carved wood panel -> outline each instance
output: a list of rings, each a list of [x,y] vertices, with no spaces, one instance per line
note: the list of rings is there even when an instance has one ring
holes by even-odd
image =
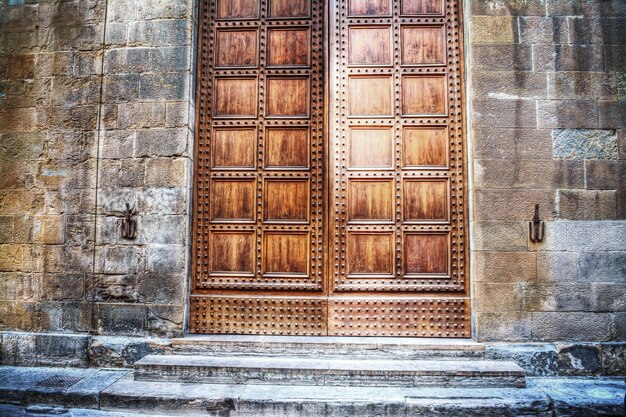
[[[332,63],[330,146],[332,181],[330,190],[332,251],[330,257],[332,274],[329,304],[329,335],[407,335],[437,337],[470,337],[466,255],[464,165],[462,42],[461,11],[457,0],[331,0],[332,19],[330,36]]]
[[[197,131],[194,206],[193,285],[191,300],[190,331],[202,333],[326,334],[326,297],[323,279],[323,111],[323,59],[322,2],[318,0],[200,0],[199,52],[197,98]]]

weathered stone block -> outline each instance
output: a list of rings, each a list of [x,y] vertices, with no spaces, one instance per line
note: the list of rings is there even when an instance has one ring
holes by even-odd
[[[626,340],[626,312],[618,312],[613,315],[613,320],[611,326],[611,330],[612,340],[618,341],[622,342]]]
[[[518,29],[516,19],[508,16],[474,16],[470,18],[470,37],[472,44],[511,44],[516,41]]]
[[[540,204],[540,217],[545,220],[550,220],[554,218],[555,212],[555,193],[548,191],[509,189],[476,189],[474,196],[475,200],[474,205],[474,219],[478,221],[485,220],[528,220],[532,219],[534,212],[535,204]]]
[[[598,120],[598,109],[597,102],[592,100],[553,100],[549,101],[539,101],[537,105],[537,126],[541,128],[556,129],[568,128],[577,129],[596,129],[599,127]]]
[[[87,332],[91,330],[91,304],[86,302],[72,301],[55,302],[44,302],[40,304],[41,311],[40,316],[41,330],[49,332]]]
[[[36,121],[38,117],[36,108],[10,108],[8,109],[0,109],[0,120],[11,120],[11,123],[4,123],[0,124],[0,134],[16,132],[31,132],[35,131]]]
[[[65,241],[65,220],[64,216],[56,215],[49,215],[47,216],[37,216],[34,220],[33,230],[35,241],[42,244],[63,244]]]
[[[620,0],[604,0],[600,1],[592,0],[581,0],[582,6],[582,10],[585,15],[609,17],[622,17],[626,16],[626,5]]]
[[[186,154],[188,146],[187,141],[187,137],[188,133],[187,129],[182,129],[159,129],[141,130],[137,132],[136,140],[135,153],[135,157],[156,156],[180,156]]]
[[[180,72],[187,71],[190,69],[189,60],[191,51],[191,47],[186,46],[180,47],[164,47],[151,49],[149,58],[151,71],[160,72]],[[182,78],[184,75],[180,74]]]
[[[191,32],[189,26],[190,21],[184,20],[156,20],[154,21],[146,21],[130,22],[128,39],[130,44],[140,44],[144,46],[154,46],[156,47],[186,45],[191,43]]]
[[[471,2],[471,15],[504,16],[510,15],[515,16],[519,15],[524,16],[530,16],[534,15],[541,16],[545,14],[545,0],[504,1],[490,0],[477,0]]]
[[[186,185],[187,161],[181,158],[171,159],[153,159],[148,160],[146,172],[146,186],[151,187],[178,187]]]
[[[489,188],[513,188],[536,189],[571,188],[584,188],[584,164],[580,161],[557,161],[523,160],[517,161],[513,164],[506,160],[474,160],[475,186]]]
[[[515,311],[522,311],[522,288],[521,284],[515,283],[487,283],[479,282],[474,285],[474,305],[475,311],[489,313]]]
[[[41,283],[42,275],[40,274],[13,272],[2,272],[0,275],[0,299],[10,301],[31,301],[35,302],[40,300],[41,296]]]
[[[565,99],[584,100],[590,97],[596,97],[605,100],[615,100],[617,97],[617,82],[616,75],[612,73],[600,72],[556,72],[552,73],[548,73],[548,94],[549,98],[558,99]]]
[[[476,312],[476,333],[478,341],[498,341],[502,342],[509,341],[528,341],[531,337],[531,314],[523,312],[506,312],[488,313]]]
[[[41,280],[41,298],[45,301],[79,301],[83,299],[85,295],[84,292],[86,276],[82,274],[44,274]]]
[[[38,159],[43,155],[46,136],[45,132],[36,132],[32,133],[9,133],[1,135],[0,140],[0,160],[34,160]]]
[[[44,272],[49,273],[76,273],[76,274],[92,272],[93,258],[93,254],[82,246],[71,246],[67,245],[59,246],[46,245],[43,251],[43,262]]]
[[[123,0],[108,0],[107,17],[107,23],[116,22],[125,22],[132,21],[137,19],[137,6],[138,2],[130,2]]]
[[[603,161],[591,160],[585,162],[585,178],[586,188],[590,189],[609,190],[613,190],[617,189],[620,183],[626,184],[626,178],[622,179],[620,173],[626,173],[626,163],[622,161]]]
[[[475,282],[529,282],[536,281],[537,277],[537,254],[530,252],[474,252],[474,275],[473,277]]]
[[[108,187],[142,187],[144,183],[145,164],[143,160],[125,159],[121,160],[102,160],[100,163],[100,183],[104,184]]]
[[[151,335],[161,336],[170,338],[182,336],[185,306],[181,305],[148,305],[148,327]]]
[[[0,329],[5,330],[34,331],[41,331],[40,320],[40,307],[39,303],[33,302],[11,301],[0,301]]]
[[[587,311],[591,310],[591,284],[574,284],[570,283],[560,284],[541,284],[533,283],[523,285],[523,310],[530,312],[565,311]]]
[[[567,237],[568,239],[568,250],[573,251],[583,251],[588,252],[601,251],[623,251],[626,240],[626,225],[624,222],[610,221],[579,221],[568,223]],[[611,254],[598,253],[595,255],[591,253],[587,253],[586,256],[603,258]],[[609,263],[618,259],[606,260]],[[618,253],[617,256],[623,256]]]
[[[537,312],[532,314],[532,339],[538,341],[587,341],[591,340],[600,342],[611,340],[611,327],[612,319],[610,314],[604,313],[578,312]]]
[[[583,9],[582,5],[581,0],[547,0],[547,10],[549,16],[554,15],[554,16],[567,15],[578,15],[582,14]]]
[[[2,352],[2,366],[33,366],[88,367],[87,349],[91,336],[87,335],[55,334],[42,334],[7,332],[3,332],[1,348]]]
[[[143,249],[141,248],[129,246],[119,247],[105,247],[98,248],[97,252],[99,260],[98,264],[102,272],[106,274],[137,274],[139,271],[144,269],[144,260]]]
[[[150,49],[141,47],[127,47],[123,48],[111,49],[105,52],[104,63],[104,68],[105,74],[114,74],[118,73],[131,74],[137,75],[135,74],[143,72],[150,70],[149,63]]]
[[[557,199],[558,197],[559,217],[564,219],[579,220],[612,220],[616,218],[616,191],[578,190],[558,190]]]
[[[622,343],[605,343],[600,345],[601,353],[601,359],[602,375],[622,375],[626,374],[626,343],[620,342]]]
[[[537,115],[536,100],[512,100],[490,99],[476,99],[474,102],[474,125],[478,128],[492,127],[531,128],[536,128],[537,124],[536,113]]]
[[[168,73],[142,74],[140,78],[140,93],[139,98],[143,100],[182,100],[186,98],[188,94],[188,89],[187,87],[189,79],[187,74],[182,72]]]
[[[165,126],[165,103],[139,103],[132,102],[117,105],[117,121],[116,125],[118,129],[144,128],[163,127]]]
[[[187,1],[172,2],[168,0],[145,0],[137,3],[137,16],[139,20],[166,19],[174,19],[186,17],[190,12],[188,3]]]
[[[145,335],[147,331],[147,307],[143,305],[117,304],[111,303],[97,303],[95,311],[97,320],[97,329],[99,334],[106,335],[121,335],[134,336]]]
[[[552,147],[552,140],[551,131],[546,129],[537,130],[533,129],[499,128],[485,128],[473,130],[473,158],[478,159],[551,159]]]
[[[106,27],[105,42],[107,46],[111,46],[120,47],[128,43],[128,23],[108,22]]]
[[[181,187],[177,188],[150,188],[143,190],[137,192],[138,207],[138,211],[144,214],[156,214],[160,215],[179,214],[186,214],[188,207],[188,197],[186,188]]]
[[[101,140],[100,156],[104,159],[115,159],[128,158],[134,155],[135,135],[135,131],[119,130],[121,131],[114,130],[112,131],[104,131]]]
[[[614,129],[618,128],[621,129],[626,128],[626,100],[622,100],[618,101],[598,101],[599,115],[599,127],[602,129]]]
[[[579,253],[563,252],[541,252],[537,254],[537,278],[539,281],[560,282],[566,282],[579,280],[581,278],[578,261]]]
[[[102,367],[106,368],[111,367],[118,368],[122,367],[129,368],[138,360],[150,354],[168,354],[172,352],[171,340],[145,337],[139,338],[96,336],[91,339],[88,349],[89,364],[94,367]]]
[[[520,16],[518,20],[519,28],[519,42],[527,44],[559,44],[568,43],[568,23],[567,18],[563,17],[524,16]]]
[[[93,301],[110,302],[143,302],[140,298],[138,288],[137,290],[138,280],[137,275],[99,275],[94,278],[94,286],[92,294]]]
[[[189,113],[191,112],[193,118],[193,110],[190,110],[190,103],[182,101],[184,102],[174,102],[166,104],[166,127],[187,127],[191,126],[193,122],[190,122],[189,117]]]
[[[526,222],[508,222],[482,221],[473,223],[474,233],[474,237],[473,244],[474,250],[481,251],[508,252],[524,251],[528,249],[527,241],[528,230]]]
[[[536,45],[533,50],[534,63],[533,67],[535,71],[604,71],[604,50],[602,46],[598,45]]]
[[[166,274],[171,273],[180,273],[184,272],[186,261],[185,257],[186,251],[186,247],[182,245],[167,244],[169,245],[149,245],[147,252],[147,272]]]
[[[623,282],[626,275],[626,252],[600,252],[601,248],[596,252],[589,252],[581,253],[578,260],[578,265],[580,273],[580,279],[589,282]]]
[[[148,273],[141,275],[139,282],[138,289],[142,299],[147,303],[156,304],[184,304],[184,299],[185,277],[179,269],[178,274],[170,274],[163,272]]]
[[[496,360],[512,360],[522,367],[526,372],[528,376],[553,376],[558,374],[558,361],[559,359],[556,347],[552,344],[508,344],[488,344],[485,348],[485,358]]]
[[[592,284],[592,307],[593,311],[604,312],[626,311],[626,283],[605,283],[599,282]]]
[[[145,236],[146,243],[155,244],[168,244],[181,245],[185,243],[186,235],[186,226],[188,221],[186,216],[170,215],[165,216],[161,215],[144,215],[141,233]]]
[[[567,345],[557,344],[559,360],[559,374],[566,375],[592,375],[597,374],[601,370],[600,353],[600,346],[592,344],[581,344]]]
[[[535,251],[541,252],[548,251],[565,251],[567,248],[567,222],[565,221],[555,220],[557,221],[546,221],[544,239],[540,242],[531,242],[529,239],[529,249]]]
[[[547,82],[545,74],[523,71],[517,72],[508,71],[472,71],[472,81],[474,96],[478,98],[490,98],[508,100],[533,99],[541,99],[547,97]]]
[[[107,75],[104,79],[104,88],[103,92],[105,101],[109,103],[114,103],[127,102],[132,100],[136,100],[139,96],[139,74],[119,74],[117,75]]]

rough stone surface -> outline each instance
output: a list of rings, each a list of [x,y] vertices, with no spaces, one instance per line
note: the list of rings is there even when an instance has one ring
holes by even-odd
[[[150,354],[166,354],[172,351],[171,341],[166,339],[146,338],[103,337],[96,336],[92,339],[88,349],[89,366],[100,367],[125,368],[130,367],[140,359]]]
[[[85,367],[89,366],[87,352],[91,337],[86,335],[65,335],[43,334],[4,332],[1,335],[2,343],[0,347],[2,365],[9,366],[36,366]]]
[[[553,131],[553,153],[555,158],[566,159],[588,159],[592,160],[601,159],[617,159],[618,155],[617,150],[617,139],[614,130],[595,130],[573,129],[562,129]]]

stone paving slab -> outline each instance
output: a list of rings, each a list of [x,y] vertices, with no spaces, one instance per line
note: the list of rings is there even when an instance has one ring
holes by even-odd
[[[128,373],[128,370],[99,369],[95,368],[50,368],[0,367],[0,402],[9,403],[44,404],[56,404],[69,407],[93,408],[99,406],[99,397],[102,390],[109,386]]]
[[[137,417],[144,415],[167,417],[179,416],[278,417],[346,417],[350,416],[367,417],[415,416],[426,417],[566,417],[626,416],[624,405],[626,386],[623,378],[530,378],[528,388],[482,388],[478,389],[442,388],[291,386],[257,385],[218,385],[135,381],[131,373],[125,370],[93,369],[0,367],[0,403],[13,403],[0,405],[0,417],[23,417],[57,415],[64,417]],[[50,377],[83,378],[69,387],[42,386]],[[64,408],[36,408],[37,404],[51,405]]]
[[[470,387],[524,387],[524,370],[515,363],[510,361],[426,360],[365,360],[259,357],[217,357],[181,355],[148,355],[135,364],[135,380],[225,384],[263,384],[361,386],[428,386],[451,387],[455,386]]]
[[[91,409],[70,409],[62,407],[48,406],[35,406],[23,407],[4,404],[0,404],[0,417],[34,417],[47,416],[70,417],[146,417],[146,414],[141,414],[125,412],[117,412],[103,411]],[[167,417],[169,416],[162,415],[158,417]]]

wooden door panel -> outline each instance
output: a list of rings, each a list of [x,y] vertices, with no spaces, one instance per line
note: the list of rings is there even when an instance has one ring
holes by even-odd
[[[390,0],[349,0],[349,14],[352,16],[371,16],[382,15],[386,16],[390,15],[391,7]]]
[[[190,332],[197,333],[304,335],[470,337],[466,247],[465,160],[461,20],[460,0],[329,0],[328,38],[323,31],[324,8],[322,0],[201,0],[200,18],[194,187],[193,289],[190,299]],[[330,63],[324,63],[324,47],[329,47]],[[324,92],[324,69],[329,67],[329,78]],[[326,108],[322,99],[328,94],[333,104]]]
[[[331,33],[333,65],[331,128],[332,186],[331,200],[332,272],[329,299],[329,335],[408,335],[436,337],[466,337],[470,335],[465,253],[464,156],[462,90],[462,46],[459,2],[455,0],[337,0],[332,26],[339,29]]]
[[[288,334],[326,334],[326,298],[323,265],[323,157],[323,93],[322,0],[201,0],[200,5],[199,59],[198,68],[196,156],[194,205],[193,278],[189,331],[196,333]]]

